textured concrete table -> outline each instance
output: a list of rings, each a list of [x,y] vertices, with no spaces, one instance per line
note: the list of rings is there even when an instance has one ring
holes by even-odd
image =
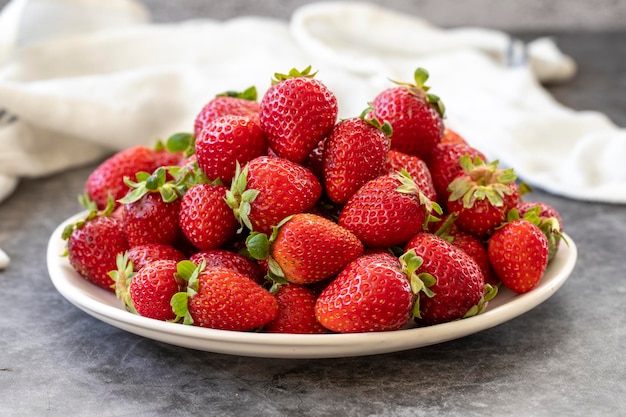
[[[45,259],[47,241],[55,226],[78,210],[75,199],[93,165],[39,180],[24,180],[14,195],[0,206],[0,246],[12,256],[11,266],[0,275],[0,416],[246,416],[250,415],[341,416],[626,416],[626,282],[624,276],[626,237],[626,207],[574,201],[536,191],[533,197],[554,205],[561,212],[567,231],[578,244],[579,258],[575,270],[563,287],[547,301],[519,318],[471,336],[429,347],[378,356],[317,360],[258,359],[202,352],[176,347],[130,334],[92,318],[66,301],[54,288],[47,273]],[[559,45],[580,63],[580,75],[571,83],[551,89],[558,99],[573,108],[602,110],[622,126],[626,125],[626,33],[556,35]]]

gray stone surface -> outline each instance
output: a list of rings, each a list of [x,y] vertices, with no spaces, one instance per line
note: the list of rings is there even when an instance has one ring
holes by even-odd
[[[326,416],[626,416],[626,324],[624,262],[626,239],[626,210],[624,206],[573,201],[536,190],[532,198],[550,203],[561,212],[566,229],[578,245],[579,259],[571,278],[549,300],[527,313],[500,326],[458,340],[409,351],[366,357],[319,360],[258,359],[201,352],[172,346],[130,334],[92,318],[71,305],[53,287],[44,264],[47,241],[56,225],[80,209],[75,199],[93,165],[41,179],[23,180],[15,194],[0,206],[0,245],[13,259],[8,269],[0,272],[0,416],[272,416],[277,415]],[[556,34],[557,43],[577,60],[581,69],[576,79],[566,85],[550,88],[558,100],[574,108],[601,110],[622,126],[626,126],[626,32],[587,34]],[[292,2],[267,2],[277,6]]]

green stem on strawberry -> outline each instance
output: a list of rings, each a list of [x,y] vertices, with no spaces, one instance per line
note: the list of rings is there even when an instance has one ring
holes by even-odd
[[[414,83],[409,83],[390,80],[398,85],[406,87],[410,93],[418,97],[425,97],[427,101],[437,112],[443,119],[445,116],[445,106],[441,100],[437,95],[428,92],[431,88],[425,84],[429,77],[428,71],[424,68],[418,67],[414,72]]]
[[[463,317],[464,318],[472,317],[482,313],[486,307],[489,301],[493,299],[497,295],[499,286],[500,284],[493,286],[490,284],[485,284],[484,289],[483,295],[476,305],[472,306],[465,314]]]
[[[136,174],[136,182],[127,177],[124,178],[124,182],[129,186],[130,190],[119,202],[123,204],[127,204],[135,202],[142,198],[146,194],[150,192],[159,192],[164,202],[168,203],[177,199],[181,194],[177,187],[176,183],[172,181],[167,181],[167,171],[165,167],[158,167],[152,174],[142,171]]]
[[[290,70],[287,74],[279,73],[274,73],[274,77],[271,81],[273,85],[290,78],[303,77],[310,78],[314,78],[318,71],[311,73],[312,68],[309,64],[305,69],[301,70],[294,68],[290,69]]]
[[[79,201],[83,206],[89,210],[87,214],[84,218],[80,219],[76,222],[68,225],[63,229],[61,238],[65,240],[69,239],[73,231],[79,229],[83,227],[85,223],[99,216],[103,216],[104,217],[109,216],[113,213],[115,206],[115,202],[111,196],[109,196],[106,206],[102,211],[98,210],[97,206],[88,202],[89,201],[88,197],[84,196],[79,196]]]
[[[412,292],[416,295],[412,311],[413,318],[421,318],[420,305],[420,292],[431,298],[435,295],[430,287],[436,284],[436,279],[433,275],[426,273],[417,273],[417,271],[423,263],[423,259],[415,253],[413,248],[402,255],[399,259],[402,266],[402,270],[407,276],[409,280]]]
[[[170,302],[173,311],[176,315],[175,319],[171,320],[174,322],[180,322],[182,319],[182,323],[188,325],[192,325],[194,321],[189,312],[188,305],[190,298],[197,294],[199,282],[198,277],[201,272],[206,268],[206,261],[203,260],[199,266],[188,260],[183,260],[177,264],[177,279],[187,282],[186,291],[180,291],[173,296]]]
[[[138,314],[133,305],[129,290],[130,283],[134,275],[135,275],[133,262],[129,258],[127,252],[118,254],[116,258],[116,262],[117,270],[110,271],[109,275],[115,283],[113,286],[117,298],[121,300],[126,310],[134,314]]]
[[[244,226],[253,232],[253,227],[248,216],[250,212],[251,208],[250,204],[255,200],[259,193],[259,191],[254,189],[247,189],[248,165],[245,165],[243,169],[237,161],[235,173],[230,189],[226,193],[226,202],[233,212],[241,227],[239,228],[238,233],[242,232]]]
[[[252,86],[242,91],[236,91],[230,90],[217,94],[216,97],[226,97],[239,98],[251,101],[257,101],[258,97],[256,86]]]
[[[420,189],[409,173],[404,169],[403,169],[395,174],[395,178],[402,184],[397,189],[398,192],[405,194],[411,194],[417,196],[420,204],[424,207],[426,214],[424,224],[422,225],[424,230],[426,230],[429,223],[441,220],[432,214],[434,212],[440,216],[443,212],[441,206],[436,202],[429,199]]]

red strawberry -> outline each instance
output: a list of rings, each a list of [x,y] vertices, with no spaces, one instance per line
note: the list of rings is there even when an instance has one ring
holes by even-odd
[[[124,181],[124,177],[135,178],[135,174],[142,171],[147,172],[152,172],[162,165],[177,165],[181,157],[180,153],[172,153],[159,149],[154,149],[139,145],[118,152],[100,164],[88,177],[85,186],[85,191],[90,200],[94,201],[99,209],[104,209],[110,196],[116,201],[122,198],[128,191],[128,186]]]
[[[310,289],[301,285],[292,284],[288,285],[280,285],[275,294],[278,301],[278,313],[275,319],[263,327],[263,331],[270,333],[309,334],[318,334],[327,332],[327,329],[322,326],[317,320],[315,316],[315,305],[316,297]]]
[[[304,166],[312,172],[321,183],[323,182],[323,154],[326,140],[324,139],[319,141],[302,164]]]
[[[99,214],[96,210],[92,211],[82,220],[65,228],[62,237],[67,240],[67,253],[70,264],[79,274],[87,280],[109,291],[114,291],[113,287],[115,283],[109,275],[110,271],[117,269],[116,258],[119,253],[123,253],[128,249],[128,245],[121,222],[116,218],[109,216],[112,206],[112,201],[107,210]]]
[[[407,173],[403,173],[387,174],[370,181],[364,185],[348,200],[339,217],[338,224],[348,229],[362,241],[365,246],[376,247],[385,247],[403,244],[423,228],[431,219],[432,210],[440,211],[439,207],[424,196]]]
[[[197,162],[200,168],[210,180],[220,179],[225,184],[230,184],[235,173],[236,163],[243,165],[256,157],[267,154],[267,141],[257,122],[247,116],[225,115],[217,118],[207,123],[196,137],[195,147]]]
[[[484,278],[477,263],[464,251],[439,237],[430,233],[424,232],[416,235],[408,242],[405,248],[406,253],[412,252],[418,259],[418,266],[415,270],[415,276],[424,280],[424,286],[419,296],[419,308],[415,308],[416,322],[424,324],[434,324],[446,322],[462,318],[480,312],[484,306],[483,295],[485,289]],[[490,293],[488,299],[496,294]]]
[[[505,221],[509,210],[517,205],[519,198],[518,188],[515,182],[517,176],[512,169],[498,169],[498,160],[487,164],[477,157],[473,162],[468,156],[463,156],[460,163],[464,171],[450,183],[449,188],[451,192],[447,204],[448,211],[457,215],[455,223],[461,229],[479,238],[484,238]]]
[[[248,117],[256,123],[258,123],[259,113],[259,104],[257,101],[257,92],[255,87],[251,87],[242,92],[227,92],[219,94],[207,103],[198,114],[194,122],[194,134],[196,138],[200,136],[202,129],[211,121],[225,115],[235,115]]]
[[[386,168],[386,172],[390,174],[400,171],[404,169],[411,177],[425,196],[432,201],[437,201],[437,196],[430,171],[426,162],[416,156],[407,154],[394,150],[390,150],[387,155]]]
[[[374,118],[366,118],[365,113],[360,117],[344,119],[335,125],[325,143],[323,158],[323,174],[326,193],[330,200],[336,203],[344,203],[366,182],[379,176],[385,172],[385,163],[390,145],[388,136],[391,132],[391,127],[387,124],[383,126]]]
[[[260,105],[260,124],[267,137],[270,146],[277,156],[299,163],[303,162],[312,150],[330,131],[336,122],[338,111],[337,100],[333,93],[322,83],[314,78],[315,74],[310,73],[311,68],[309,67],[302,71],[292,69],[289,74],[276,74],[272,85],[263,96]]]
[[[146,317],[164,321],[177,319],[170,302],[173,296],[179,292],[184,282],[177,275],[177,261],[164,259],[152,261],[138,269],[138,273],[133,272],[134,267],[127,254],[118,256],[118,271],[113,271],[111,275],[116,283],[116,295],[124,304],[127,310],[136,314]]]
[[[157,244],[147,244],[131,247],[127,252],[128,260],[132,261],[135,271],[137,271],[147,264],[157,260],[169,260],[180,261],[187,258],[183,253],[171,245]]]
[[[203,269],[202,265],[197,267],[191,261],[182,261],[178,267],[179,275],[188,281],[187,292],[181,292],[176,295],[172,302],[174,309],[178,316],[184,318],[184,323],[209,328],[237,331],[245,331],[260,328],[274,319],[278,313],[278,302],[275,296],[248,277],[231,269],[219,267],[215,267]]]
[[[310,210],[314,207],[322,192],[322,188],[318,180],[312,172],[300,165],[283,158],[265,156],[261,156],[249,162],[241,171],[237,170],[236,176],[227,195],[227,201],[242,225],[253,231],[267,234],[271,234],[272,228],[288,216]]]
[[[127,181],[131,189],[125,197],[119,200],[123,205],[122,212],[125,231],[129,246],[134,246],[154,243],[171,245],[180,237],[180,229],[178,223],[178,216],[180,205],[180,201],[175,185],[171,182],[166,181],[166,168],[160,167],[151,175],[142,171],[136,175],[138,182]]]
[[[428,93],[429,87],[424,85],[428,78],[428,72],[421,67],[414,72],[415,84],[405,83],[400,83],[395,87],[383,91],[376,96],[372,103],[376,116],[379,120],[389,122],[393,130],[391,137],[391,149],[416,156],[427,160],[435,145],[440,142],[444,132],[443,116],[444,112],[443,104],[436,95]]]
[[[363,250],[363,245],[353,233],[331,221],[315,214],[301,213],[291,217],[285,222],[279,225],[276,232],[269,241],[269,248],[270,262],[275,262],[281,270],[273,271],[290,283],[301,284],[308,284],[320,281],[333,276],[340,272],[347,264],[362,254]],[[253,234],[249,239],[249,246],[251,253],[258,253],[259,247],[250,248],[255,242],[255,237],[264,237]],[[260,257],[264,258],[265,249]]]
[[[387,253],[375,253],[361,256],[352,262],[324,289],[317,299],[315,307],[315,313],[318,320],[324,327],[335,332],[348,333],[397,330],[404,326],[410,320],[414,297],[409,281],[398,259]]]
[[[188,259],[198,266],[204,261],[207,268],[212,267],[222,267],[232,269],[252,279],[259,284],[265,283],[265,274],[261,267],[253,260],[241,254],[221,249],[211,249],[202,251],[195,253]]]
[[[443,204],[447,201],[449,194],[448,187],[451,181],[455,178],[462,172],[462,168],[460,164],[460,158],[464,155],[468,155],[473,161],[476,157],[480,157],[484,162],[487,158],[478,150],[466,144],[458,143],[439,143],[434,149],[429,159],[426,161],[432,176],[433,184],[437,194],[439,203]]]
[[[544,273],[548,263],[548,255],[549,251],[548,240],[545,235],[538,226],[525,219],[517,219],[508,222],[494,232],[488,241],[488,255],[494,270],[504,286],[517,293],[524,293],[530,291],[537,285]]]
[[[467,144],[467,141],[460,135],[455,131],[447,127],[444,130],[444,134],[441,140],[441,143],[463,143]]]
[[[205,250],[218,248],[233,238],[237,232],[238,223],[232,211],[225,201],[225,197],[228,188],[222,185],[200,183],[191,186],[183,196],[179,213],[179,225],[184,235],[190,243],[200,250]]]
[[[544,202],[532,202],[519,202],[516,207],[520,217],[525,218],[530,213],[538,218],[538,222],[535,222],[545,234],[548,239],[549,245],[549,261],[551,261],[556,255],[562,237],[563,227],[563,222],[557,210],[550,205]]]

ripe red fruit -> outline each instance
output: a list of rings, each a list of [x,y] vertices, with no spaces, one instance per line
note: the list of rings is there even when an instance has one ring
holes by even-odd
[[[214,267],[222,267],[232,269],[254,280],[256,283],[261,284],[265,282],[265,274],[261,267],[253,260],[241,254],[222,249],[211,249],[197,252],[190,256],[189,260],[198,265],[204,262],[207,268]]]
[[[240,172],[239,169],[227,195],[227,203],[233,210],[237,219],[250,230],[271,235],[272,227],[279,224],[287,216],[308,211],[314,207],[322,192],[322,188],[318,180],[312,172],[300,165],[283,158],[262,156],[250,161]]]
[[[123,221],[128,242],[130,246],[150,244],[162,244],[171,245],[178,239],[180,232],[178,224],[178,214],[181,200],[177,199],[171,202],[165,202],[159,193],[147,193],[138,200],[127,204],[123,204]]]
[[[467,144],[467,141],[460,135],[455,131],[447,127],[444,130],[444,134],[441,140],[441,143],[463,143]]]
[[[481,239],[489,235],[493,230],[504,222],[510,209],[514,208],[518,202],[519,198],[518,188],[515,182],[517,176],[512,169],[499,169],[497,161],[487,164],[478,158],[473,161],[467,156],[462,156],[461,160],[462,172],[449,185],[450,194],[447,204],[448,211],[457,215],[455,223],[461,229]]]
[[[414,74],[415,84],[401,83],[397,86],[383,91],[376,96],[372,103],[375,115],[379,120],[389,122],[393,130],[391,137],[391,149],[417,156],[422,159],[428,159],[435,145],[440,142],[444,132],[443,116],[444,110],[442,102],[434,95],[428,93],[429,87],[424,85],[428,78],[428,72],[422,68],[418,68]]]
[[[259,114],[259,104],[257,101],[257,92],[255,87],[251,87],[242,92],[228,92],[220,94],[209,101],[201,110],[196,117],[194,124],[194,134],[196,138],[200,136],[200,133],[205,126],[213,120],[223,116],[229,115],[244,116],[249,118],[258,124]]]
[[[177,261],[173,260],[157,260],[151,262],[140,268],[130,281],[128,291],[132,307],[136,313],[142,316],[164,321],[169,320],[173,320],[177,317],[173,310],[171,304],[171,300],[174,295],[180,291],[183,283],[177,276]]]
[[[285,280],[297,284],[310,284],[333,276],[340,272],[347,264],[362,254],[364,246],[355,235],[343,227],[325,218],[314,214],[303,213],[295,215],[279,227],[276,236],[271,242],[270,254],[272,259],[276,262],[282,271]]]
[[[177,315],[184,318],[185,323],[208,328],[237,331],[245,331],[260,328],[275,318],[278,313],[278,302],[275,296],[248,277],[231,269],[219,267],[215,267],[203,269],[202,265],[198,267],[189,261],[182,261],[179,265],[179,274],[188,280],[187,292],[178,293],[172,302]],[[183,269],[191,269],[190,273]]]
[[[426,198],[409,176],[405,173],[387,174],[370,181],[361,187],[347,202],[340,214],[338,224],[348,229],[362,241],[365,246],[374,247],[385,247],[404,244],[414,235],[424,228],[430,219],[432,210],[440,211],[439,207]]]
[[[519,213],[519,217],[524,218],[531,212],[538,218],[536,223],[546,236],[549,244],[549,262],[555,257],[562,239],[563,226],[563,222],[557,210],[550,205],[544,202],[523,202],[519,201],[516,207]]]
[[[96,211],[92,211],[82,220],[65,228],[62,238],[67,239],[67,252],[70,265],[85,279],[109,291],[114,291],[113,287],[116,282],[109,276],[109,272],[117,269],[116,258],[119,253],[123,253],[128,249],[128,245],[121,222],[117,219],[108,215],[107,211],[99,216]]]
[[[237,231],[238,223],[231,209],[226,203],[225,198],[228,188],[222,185],[200,183],[191,186],[183,196],[179,213],[179,225],[184,235],[190,243],[200,250],[205,250],[218,248],[234,237]]]
[[[278,311],[277,315],[271,322],[264,326],[263,331],[270,333],[305,334],[318,334],[327,332],[327,329],[322,326],[317,320],[315,316],[315,305],[316,297],[310,289],[302,285],[290,284],[288,285],[281,285],[275,293],[278,303]]]
[[[323,157],[323,175],[326,194],[330,200],[336,203],[344,203],[366,182],[379,176],[385,172],[385,163],[390,146],[388,135],[391,131],[389,125],[382,126],[377,119],[367,118],[361,116],[342,120],[335,125],[325,143]]]
[[[299,163],[303,162],[317,143],[328,134],[336,122],[338,111],[337,100],[333,93],[321,82],[312,77],[316,75],[310,73],[311,67],[300,72],[294,69],[288,74],[276,74],[272,85],[263,96],[260,105],[260,125],[266,135],[269,145],[277,156]]]
[[[375,253],[361,256],[352,262],[323,290],[316,301],[315,312],[318,321],[326,328],[335,332],[348,333],[398,330],[410,321],[414,298],[408,278],[402,271],[402,266],[398,259],[387,253]]]
[[[409,174],[423,194],[429,199],[433,201],[437,201],[437,196],[430,171],[426,162],[416,156],[407,154],[394,150],[390,150],[387,156],[387,160],[385,165],[387,173],[392,174],[404,170]]]
[[[517,293],[524,293],[530,291],[537,285],[544,273],[548,263],[548,241],[544,233],[534,224],[527,220],[518,219],[508,222],[494,232],[488,241],[488,256],[495,272],[502,282],[504,286]]]
[[[473,314],[475,310],[469,311],[475,306],[479,305],[484,291],[484,278],[477,263],[464,251],[439,237],[430,233],[424,232],[416,235],[408,242],[405,248],[405,252],[413,251],[416,256],[421,259],[421,263],[415,271],[416,276],[426,276],[431,282],[424,282],[431,294],[427,292],[419,292],[419,314],[415,316],[418,323],[429,324],[441,323],[462,318],[469,313]]]
[[[461,156],[468,155],[472,161],[477,157],[486,162],[486,158],[483,153],[467,144],[461,143],[438,143],[432,151],[430,158],[426,161],[432,176],[433,183],[440,203],[444,205],[450,194],[448,187],[451,181],[459,175],[462,171],[460,160]]]
[[[147,244],[130,247],[127,253],[128,259],[132,261],[135,271],[137,271],[147,264],[157,260],[169,260],[180,261],[186,258],[182,252],[170,245],[158,244]]]
[[[163,150],[156,150],[142,145],[139,145],[120,151],[101,163],[88,177],[85,186],[85,192],[91,201],[96,203],[99,210],[105,209],[109,196],[116,202],[128,192],[129,188],[124,179],[125,177],[134,178],[137,172],[152,172],[162,165],[177,165],[181,157],[180,153],[173,153]]]
[[[226,115],[213,120],[206,124],[196,137],[195,146],[197,162],[199,167],[210,180],[220,179],[224,184],[230,184],[235,173],[237,161],[243,165],[255,158],[267,154],[267,141],[257,122],[247,116]]]

